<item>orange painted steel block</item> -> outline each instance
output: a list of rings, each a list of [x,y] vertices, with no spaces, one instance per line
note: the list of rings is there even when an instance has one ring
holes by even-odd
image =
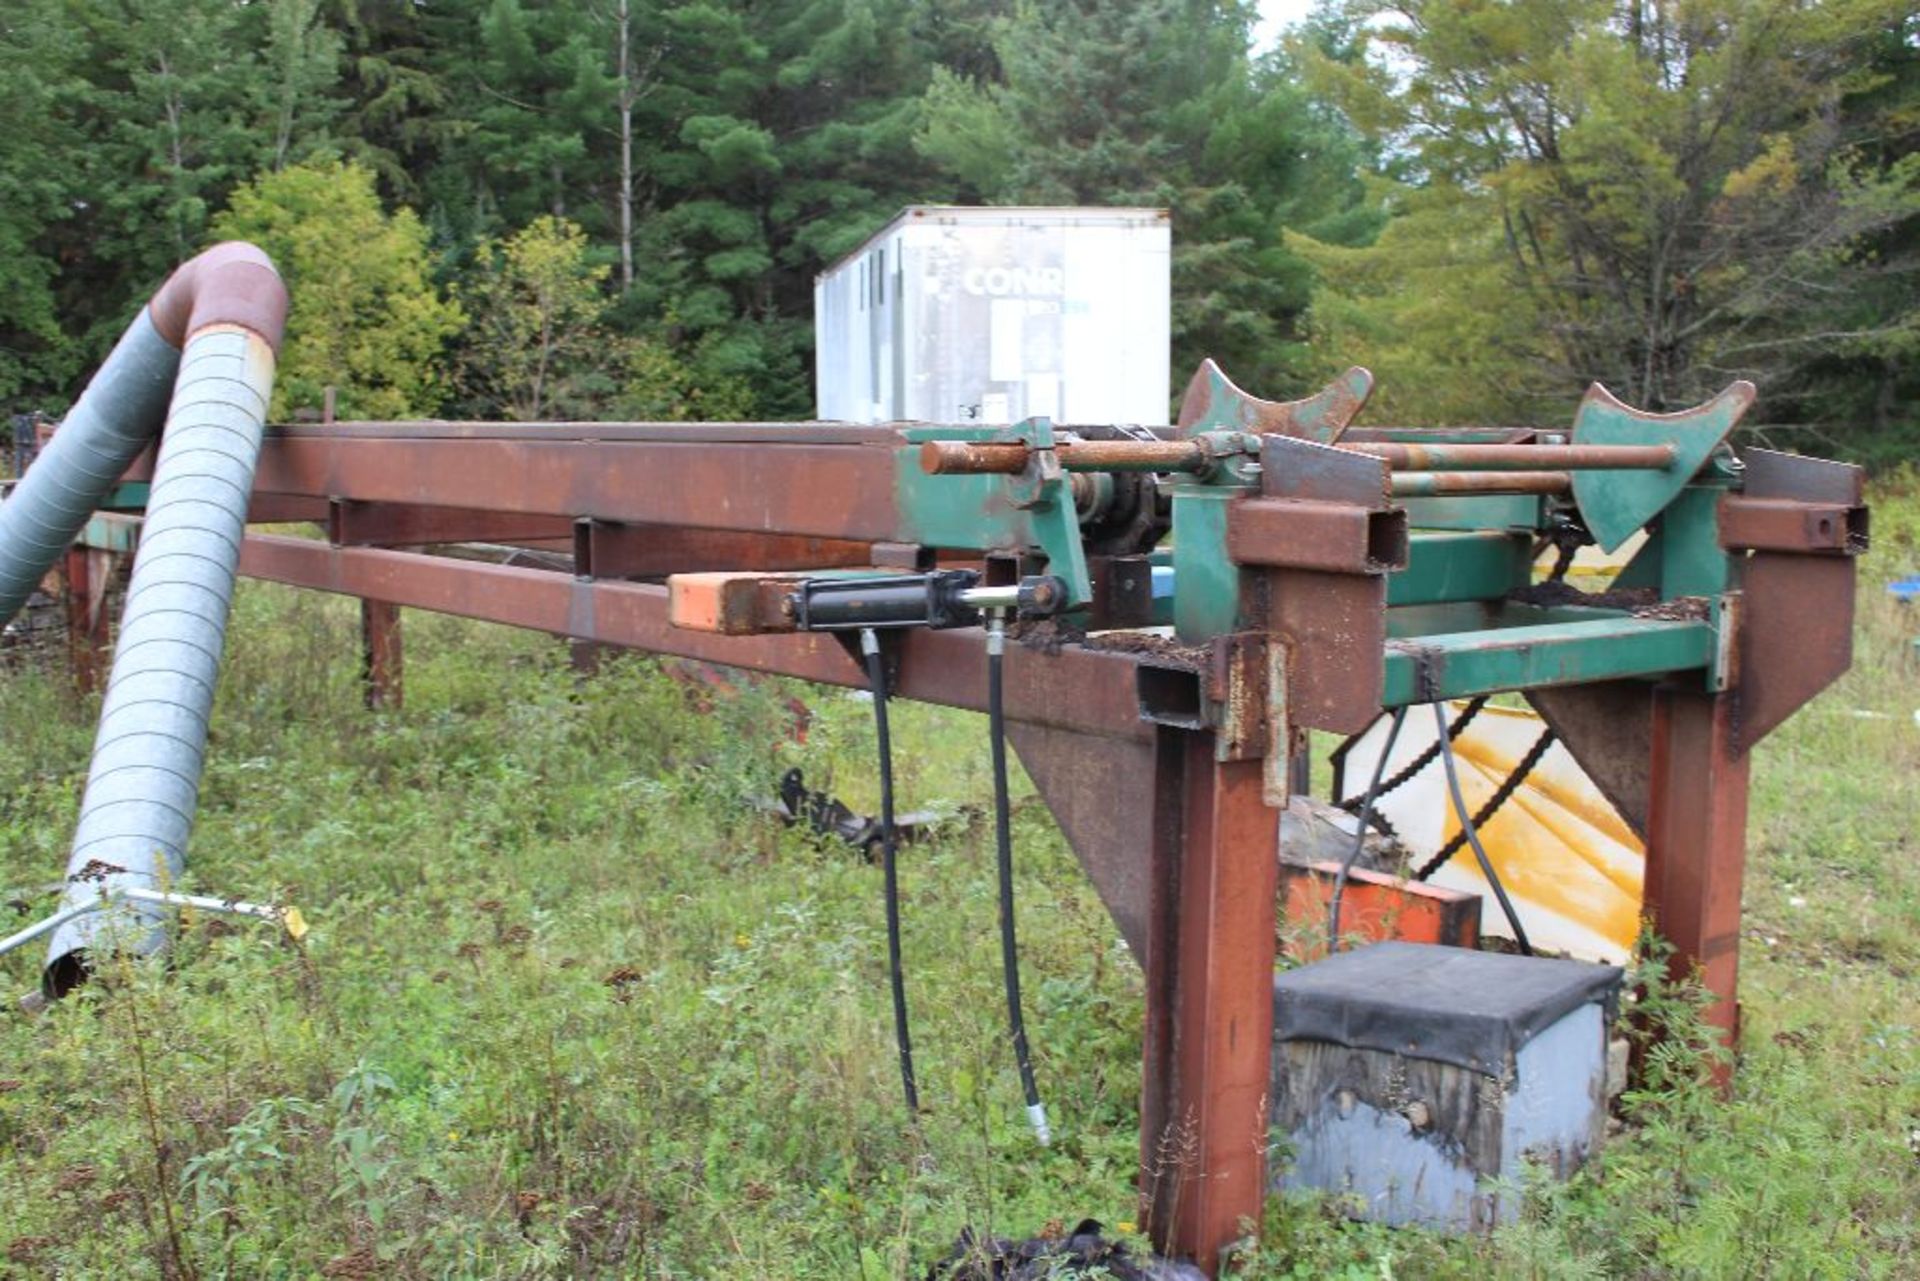
[[[1372,942],[1394,940],[1472,948],[1479,944],[1482,896],[1356,868],[1350,872],[1342,899],[1341,936]],[[1291,958],[1308,962],[1326,954],[1325,937],[1339,864],[1330,860],[1301,865],[1283,861],[1280,868],[1283,927]]]

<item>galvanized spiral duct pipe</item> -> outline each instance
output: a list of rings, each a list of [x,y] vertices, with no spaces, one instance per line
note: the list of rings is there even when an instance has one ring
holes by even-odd
[[[196,804],[211,707],[252,483],[287,306],[285,289],[265,254],[251,245],[228,242],[178,268],[141,314],[13,495],[0,509],[0,620],[10,616],[80,529],[117,477],[160,428],[157,388],[173,378],[161,445],[69,861],[63,911],[118,885],[163,890],[181,876]],[[58,997],[83,980],[90,946],[109,931],[116,944],[143,954],[165,947],[160,907],[131,905],[69,921],[54,936],[42,982],[47,994]]]

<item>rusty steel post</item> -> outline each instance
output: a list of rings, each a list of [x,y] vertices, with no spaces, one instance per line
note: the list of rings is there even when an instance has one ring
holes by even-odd
[[[67,550],[64,557],[65,605],[67,629],[69,671],[76,688],[84,695],[98,690],[101,664],[108,643],[108,622],[103,600],[107,575],[105,566],[95,564],[96,553],[75,545]]]
[[[1658,689],[1654,696],[1644,892],[1645,911],[1655,930],[1673,946],[1670,973],[1681,979],[1697,971],[1715,999],[1706,1016],[1731,1048],[1737,1041],[1740,1013],[1736,995],[1750,756],[1738,747],[1733,698],[1677,689]],[[1731,1081],[1731,1062],[1722,1065],[1716,1076],[1723,1088]]]
[[[389,602],[361,599],[362,671],[365,705],[369,710],[398,709],[403,705],[403,650],[400,607]]]
[[[1264,804],[1262,760],[1216,761],[1213,732],[1166,732],[1159,773],[1178,780],[1161,793],[1178,828],[1162,835],[1167,867],[1156,869],[1148,963],[1148,1027],[1142,1106],[1142,1212],[1156,1247],[1170,1256],[1187,1256],[1211,1274],[1224,1247],[1259,1225],[1267,1188],[1266,1157],[1272,1040],[1276,918],[1278,812]]]

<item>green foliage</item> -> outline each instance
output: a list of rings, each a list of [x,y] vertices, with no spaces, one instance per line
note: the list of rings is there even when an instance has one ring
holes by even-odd
[[[473,321],[459,356],[459,379],[466,398],[484,414],[523,420],[590,416],[590,406],[609,389],[608,354],[599,322],[608,305],[603,289],[609,268],[590,264],[586,236],[577,224],[545,215],[502,242],[484,242],[479,251],[480,267],[461,297]]]
[[[338,388],[338,413],[344,417],[400,418],[422,416],[436,410],[445,391],[441,370],[441,349],[464,320],[459,306],[442,298],[432,281],[425,229],[411,210],[383,212],[371,172],[357,164],[320,161],[267,174],[235,191],[230,207],[213,221],[216,238],[250,240],[269,252],[287,283],[291,300],[287,336],[276,376],[273,413],[283,416],[293,408],[319,408],[327,385]]]
[[[1487,389],[1481,400],[1514,409],[1570,399],[1592,378],[1648,409],[1676,409],[1703,399],[1735,377],[1754,380],[1771,399],[1765,411],[1795,422],[1826,419],[1821,363],[1871,367],[1912,346],[1916,268],[1909,249],[1920,218],[1910,105],[1873,101],[1892,79],[1914,77],[1912,7],[1895,0],[1856,0],[1810,7],[1774,0],[1709,0],[1684,6],[1464,3],[1393,5],[1357,0],[1338,8],[1354,39],[1338,52],[1300,48],[1315,85],[1385,147],[1411,188],[1394,212],[1431,221],[1440,202],[1482,229],[1469,243],[1479,296],[1503,285],[1527,340],[1531,384]],[[1328,343],[1350,329],[1389,331],[1435,273],[1459,275],[1452,236],[1424,237],[1412,229],[1367,253],[1322,259],[1386,282],[1360,294],[1329,272]],[[1452,360],[1458,325],[1406,329],[1400,340],[1415,368]],[[1453,392],[1421,416],[1449,416],[1466,398]]]

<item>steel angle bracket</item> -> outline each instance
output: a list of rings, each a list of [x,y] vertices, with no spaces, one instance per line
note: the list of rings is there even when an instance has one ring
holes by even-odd
[[[1023,443],[1029,448],[1026,470],[1007,479],[1008,496],[1014,507],[1027,513],[1030,536],[1047,558],[1049,572],[1061,578],[1067,586],[1067,609],[1081,609],[1093,603],[1093,588],[1070,485],[1057,455],[1052,421],[1044,416],[1023,421],[993,438],[997,441]]]
[[[1035,417],[1001,430],[971,427],[905,427],[900,434],[905,445],[895,451],[895,499],[901,519],[900,538],[925,547],[962,548],[1000,554],[1043,553],[1049,561],[1048,571],[1066,582],[1067,610],[1085,609],[1093,602],[1093,587],[1070,482],[1059,460],[1052,421]],[[930,476],[920,466],[920,446],[938,440],[1020,444],[1027,447],[1027,466],[1019,474]]]
[[[1577,411],[1571,437],[1575,445],[1670,445],[1674,451],[1673,461],[1664,469],[1578,470],[1573,473],[1572,493],[1585,525],[1603,551],[1613,552],[1679,495],[1747,412],[1757,396],[1753,384],[1738,380],[1707,403],[1683,411],[1661,414],[1636,410],[1622,403],[1598,382],[1590,386]]]
[[[1735,557],[1741,602],[1732,650],[1739,680],[1733,732],[1737,749],[1745,752],[1848,669],[1851,662],[1856,560],[1869,544],[1863,470],[1855,466],[1758,449],[1743,450],[1743,489],[1721,497],[1719,512],[1719,544]]]
[[[1194,374],[1184,394],[1177,424],[1181,435],[1188,436],[1211,431],[1240,431],[1297,438],[1324,444],[1334,444],[1364,406],[1374,385],[1371,372],[1358,366],[1350,368],[1315,395],[1294,402],[1273,402],[1256,398],[1235,385],[1212,359],[1205,359]]]

